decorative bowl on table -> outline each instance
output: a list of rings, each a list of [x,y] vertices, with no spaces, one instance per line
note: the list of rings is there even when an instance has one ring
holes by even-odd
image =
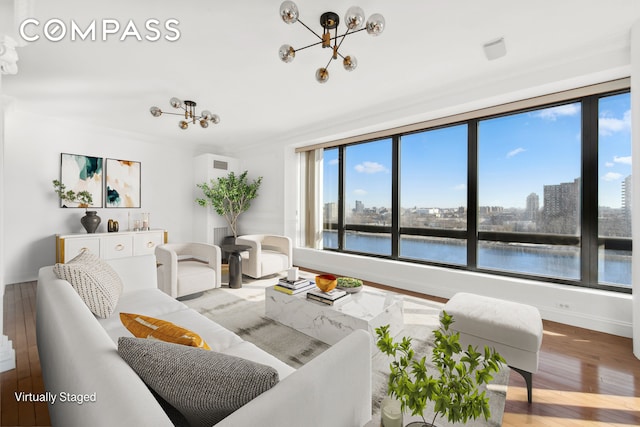
[[[341,277],[337,279],[337,288],[345,291],[351,293],[355,293],[361,291],[363,287],[363,281],[359,279],[347,277]]]
[[[337,280],[335,276],[327,274],[322,274],[324,275],[319,275],[315,277],[316,286],[324,292],[329,292],[335,288],[337,284]]]

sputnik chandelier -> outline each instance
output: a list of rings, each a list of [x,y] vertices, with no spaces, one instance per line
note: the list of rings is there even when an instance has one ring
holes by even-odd
[[[332,48],[332,55],[326,66],[318,69],[315,75],[318,83],[325,83],[329,77],[328,67],[333,60],[337,60],[338,56],[342,58],[344,68],[348,71],[353,71],[357,66],[357,59],[351,55],[343,56],[339,50],[346,36],[365,30],[372,36],[379,36],[385,28],[385,21],[383,16],[377,13],[370,16],[365,25],[365,17],[362,8],[355,6],[348,8],[344,18],[347,30],[344,34],[338,35],[339,16],[333,12],[326,12],[321,15],[320,22],[323,29],[321,36],[300,20],[298,8],[293,1],[284,1],[280,7],[280,16],[285,23],[290,24],[299,23],[319,38],[321,41],[296,49],[286,43],[279,48],[279,58],[286,63],[290,63],[295,57],[296,52],[321,44],[323,48]],[[333,36],[331,30],[335,30]]]
[[[181,120],[178,124],[181,129],[187,129],[190,121],[194,124],[198,121],[202,128],[207,128],[210,122],[217,125],[220,121],[220,117],[218,115],[214,114],[207,110],[203,110],[200,115],[197,115],[195,110],[196,102],[188,100],[183,101],[173,96],[170,100],[170,104],[173,108],[185,110],[184,112],[176,113],[163,111],[158,107],[154,106],[149,109],[152,116],[157,117],[161,116],[163,114],[167,114],[184,116],[184,120]]]

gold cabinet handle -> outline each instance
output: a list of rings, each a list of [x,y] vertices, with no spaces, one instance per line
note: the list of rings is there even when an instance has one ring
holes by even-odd
[[[119,244],[115,246],[115,250],[118,251],[122,251],[124,249],[124,245],[123,244]]]

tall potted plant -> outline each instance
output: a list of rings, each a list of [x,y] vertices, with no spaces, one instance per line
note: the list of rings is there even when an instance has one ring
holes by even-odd
[[[204,198],[197,198],[196,201],[202,207],[212,206],[216,213],[224,217],[232,231],[234,238],[237,238],[237,221],[239,216],[250,208],[252,200],[257,197],[262,178],[263,177],[259,177],[249,184],[247,177],[248,170],[237,176],[231,171],[227,177],[220,177],[215,180],[211,179],[209,183],[205,182],[196,185],[204,193]]]
[[[459,334],[449,329],[454,319],[444,311],[440,319],[440,328],[434,331],[435,339],[431,359],[437,372],[436,376],[429,374],[426,364],[426,356],[417,359],[412,346],[410,337],[403,337],[401,342],[395,342],[389,333],[389,325],[376,328],[377,346],[382,352],[394,358],[390,365],[390,373],[388,381],[388,395],[395,398],[400,402],[402,411],[410,410],[412,415],[422,417],[422,422],[409,424],[417,427],[433,426],[438,416],[442,417],[453,423],[460,422],[465,423],[470,419],[475,419],[482,415],[487,420],[490,416],[489,399],[484,391],[480,392],[479,387],[493,379],[491,373],[500,371],[500,363],[506,362],[496,351],[485,346],[483,355],[470,345],[464,352],[459,342]],[[424,412],[429,401],[433,402],[434,416],[430,423],[424,418]]]
[[[98,216],[96,211],[88,211],[88,209],[93,202],[92,194],[88,191],[81,191],[76,193],[72,190],[67,190],[65,185],[58,180],[52,180],[54,190],[60,199],[72,203],[78,203],[78,207],[82,207],[85,208],[85,216],[81,218],[81,223],[87,232],[88,233],[94,233],[102,219]],[[65,204],[63,207],[67,207]]]

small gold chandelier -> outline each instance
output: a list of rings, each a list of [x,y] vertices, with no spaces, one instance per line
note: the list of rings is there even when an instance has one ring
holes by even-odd
[[[348,8],[344,18],[347,30],[344,34],[338,35],[339,16],[333,12],[326,12],[321,15],[320,22],[323,29],[322,35],[318,34],[300,20],[297,5],[292,1],[284,1],[280,7],[280,16],[285,23],[290,24],[299,23],[319,38],[321,41],[296,49],[286,43],[279,48],[279,58],[286,63],[292,62],[297,51],[321,44],[323,48],[332,48],[332,55],[326,66],[318,69],[315,75],[318,83],[325,83],[329,77],[328,68],[332,60],[336,60],[340,56],[343,60],[343,66],[348,71],[353,71],[357,66],[357,59],[351,55],[344,56],[340,53],[339,49],[347,35],[366,30],[369,35],[376,36],[380,35],[385,27],[385,21],[383,16],[377,13],[370,16],[365,25],[365,17],[362,8],[355,6]],[[334,36],[330,31],[334,29]]]
[[[207,128],[210,122],[217,125],[220,121],[220,117],[218,115],[214,114],[207,110],[203,110],[199,116],[195,113],[196,102],[188,100],[183,101],[173,96],[170,100],[170,105],[174,108],[184,110],[184,113],[163,112],[159,107],[154,106],[149,109],[152,116],[157,117],[161,116],[163,114],[167,114],[184,116],[184,120],[181,120],[178,124],[181,129],[187,129],[190,121],[194,124],[198,121],[202,128]]]

